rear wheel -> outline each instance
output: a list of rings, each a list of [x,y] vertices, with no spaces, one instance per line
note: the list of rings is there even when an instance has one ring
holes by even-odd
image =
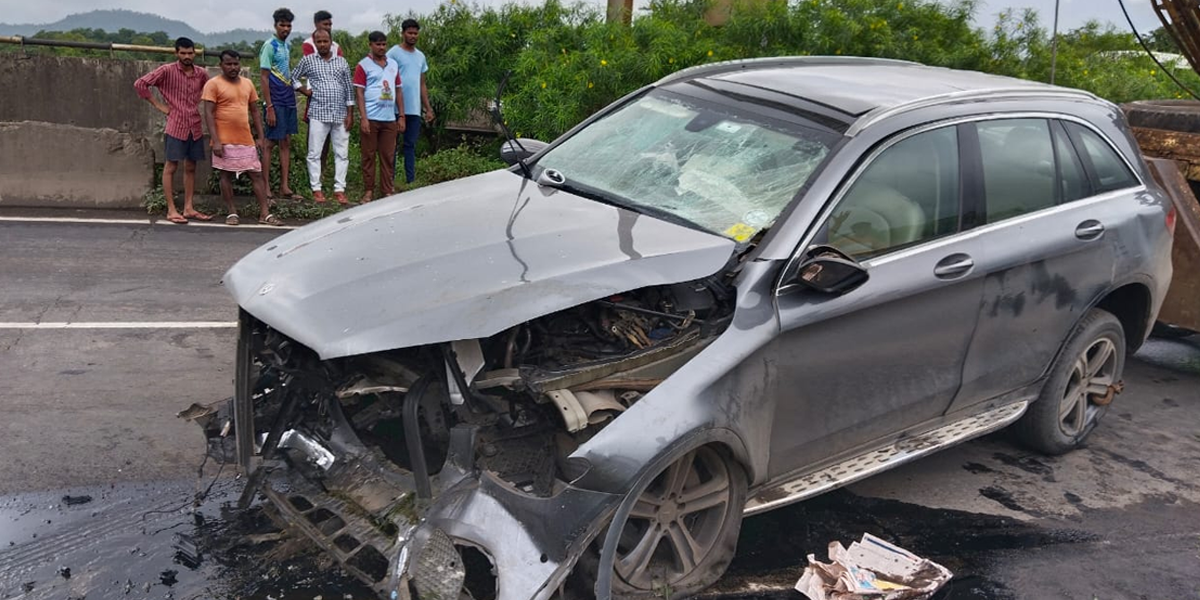
[[[1015,427],[1016,434],[1028,445],[1047,454],[1061,454],[1080,446],[1097,424],[1120,389],[1126,350],[1124,331],[1118,319],[1110,313],[1101,309],[1092,309],[1081,321],[1054,366],[1040,395]]]

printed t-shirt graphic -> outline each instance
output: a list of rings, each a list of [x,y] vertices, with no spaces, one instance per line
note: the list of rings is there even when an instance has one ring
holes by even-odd
[[[364,89],[364,100],[368,119],[376,121],[396,121],[396,88],[401,86],[398,63],[388,57],[385,64],[381,66],[368,56],[360,61],[356,67],[353,80],[354,85]]]

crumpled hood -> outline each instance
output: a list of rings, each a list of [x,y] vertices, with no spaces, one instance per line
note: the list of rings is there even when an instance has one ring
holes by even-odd
[[[537,185],[512,172],[501,170],[405,193],[345,211],[283,235],[244,256],[222,278],[241,308],[328,359],[425,344],[490,336],[519,323],[592,300],[641,287],[686,281],[713,274],[726,264],[736,246],[731,240]]]

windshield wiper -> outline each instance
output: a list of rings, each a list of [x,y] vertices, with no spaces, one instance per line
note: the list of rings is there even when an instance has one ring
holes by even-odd
[[[653,217],[707,233],[717,234],[698,223],[667,210],[652,206],[633,202],[623,197],[600,191],[590,186],[572,184],[559,170],[543,167],[535,180],[538,185],[559,189],[572,194],[608,205]]]

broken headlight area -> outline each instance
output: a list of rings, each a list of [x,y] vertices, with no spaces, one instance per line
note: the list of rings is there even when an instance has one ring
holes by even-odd
[[[575,561],[567,552],[585,545],[607,510],[600,494],[574,489],[570,484],[590,468],[583,460],[569,458],[576,449],[701,350],[729,324],[732,312],[732,289],[716,278],[643,289],[601,299],[517,325],[490,337],[327,360],[263,322],[243,312],[239,344],[238,389],[231,407],[202,415],[212,456],[231,457],[229,438],[236,438],[236,458],[249,475],[245,503],[258,491],[268,496],[280,520],[306,534],[384,596],[402,587],[417,596],[442,595],[446,587],[466,587],[475,598],[491,596],[507,579],[528,587]],[[575,523],[562,531],[533,521]],[[514,540],[504,526],[526,532],[528,539]],[[528,564],[524,574],[503,572]]]

